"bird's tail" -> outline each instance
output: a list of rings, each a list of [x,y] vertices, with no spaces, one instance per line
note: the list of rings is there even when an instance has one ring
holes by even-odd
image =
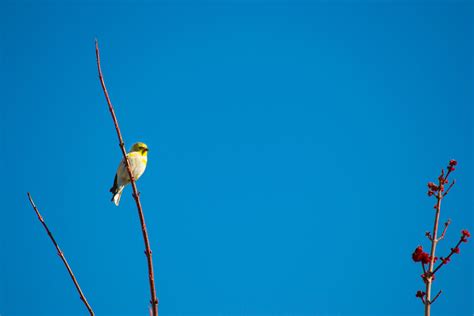
[[[110,190],[110,191],[113,195],[112,199],[111,199],[115,204],[117,207],[119,204],[120,200],[124,187],[123,185],[119,186],[115,185],[117,184],[115,182],[114,185]]]

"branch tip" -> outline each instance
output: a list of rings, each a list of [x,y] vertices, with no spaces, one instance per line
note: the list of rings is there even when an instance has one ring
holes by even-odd
[[[440,290],[433,299],[433,300],[430,301],[430,304],[433,304],[440,295],[441,295],[442,291],[443,290]]]
[[[81,299],[89,312],[90,316],[94,316],[94,312],[91,307],[89,303],[88,303],[76,278],[65,257],[54,237],[41,215],[32,198],[29,192],[27,194],[31,205],[36,213],[39,220],[42,224],[46,232],[50,238],[56,249],[58,255],[63,262],[75,286],[77,291],[79,294]]]

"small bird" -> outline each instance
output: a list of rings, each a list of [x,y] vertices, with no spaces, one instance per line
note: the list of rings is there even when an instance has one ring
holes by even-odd
[[[137,142],[131,147],[130,151],[127,155],[128,160],[130,164],[132,174],[135,180],[138,180],[144,172],[147,164],[147,159],[148,149],[147,145],[141,142]],[[110,191],[113,195],[112,200],[118,207],[122,193],[125,186],[130,183],[130,180],[125,161],[123,158],[118,167],[115,177],[113,185]]]

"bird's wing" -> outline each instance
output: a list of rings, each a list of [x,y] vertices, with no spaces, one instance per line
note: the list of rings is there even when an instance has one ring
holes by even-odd
[[[124,158],[123,157],[117,169],[116,175],[117,181],[117,186],[121,186],[126,184],[130,181],[129,180],[128,174]]]

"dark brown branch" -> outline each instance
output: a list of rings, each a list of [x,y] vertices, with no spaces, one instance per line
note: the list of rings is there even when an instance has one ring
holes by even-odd
[[[459,249],[459,247],[463,241],[462,237],[458,242],[454,248],[452,248],[450,253],[445,259],[444,257],[444,261],[442,260],[440,264],[433,270],[433,274],[434,274],[443,266],[448,262],[450,261],[451,256],[455,253],[454,250],[455,249]]]
[[[440,295],[441,295],[442,291],[440,290],[433,299],[430,303],[431,304],[433,304]]]
[[[136,184],[131,170],[130,163],[128,160],[124,143],[116,116],[106,88],[101,69],[98,41],[96,40],[95,44],[97,64],[100,82],[114,123],[118,138],[120,148],[122,152],[127,169],[130,178],[133,191],[133,196],[136,204],[141,225],[142,232],[145,245],[145,252],[147,259],[151,300],[150,301],[152,308],[153,316],[158,316],[158,300],[156,296],[152,256],[150,245],[143,212]]]
[[[452,171],[452,169],[448,168],[448,170],[445,177],[444,178],[445,181],[447,181],[449,176]],[[442,175],[444,175],[444,168],[442,171]]]
[[[431,234],[431,232],[427,231],[425,234],[425,235],[431,242],[433,240]]]
[[[446,191],[443,196],[446,196],[449,192],[453,186],[456,182],[457,181],[453,180]]]
[[[29,192],[27,193],[30,203],[35,211],[39,221],[41,222],[52,242],[56,248],[58,254],[66,267],[71,278],[80,296],[80,298],[83,302],[91,315],[94,316],[94,313],[91,307],[83,293],[76,278],[65,257],[59,246],[40,213],[33,200]]]

